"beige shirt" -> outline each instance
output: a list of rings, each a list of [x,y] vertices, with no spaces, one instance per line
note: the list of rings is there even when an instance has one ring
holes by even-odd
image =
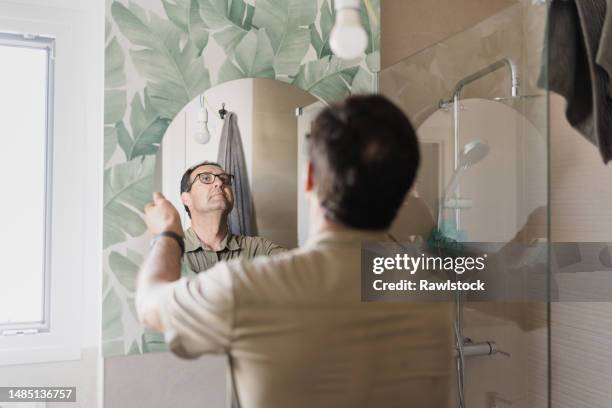
[[[451,304],[365,303],[360,302],[360,248],[362,240],[385,240],[386,235],[346,230],[339,232],[326,232],[311,239],[307,246],[274,257],[223,262],[192,279],[182,278],[176,283],[159,309],[170,350],[182,357],[193,358],[205,353],[227,353],[241,408],[340,407],[404,407],[437,408],[448,406],[453,357],[452,308]]]
[[[217,251],[205,248],[192,228],[188,228],[185,232],[185,249],[184,262],[192,271],[197,273],[209,269],[217,263],[221,261],[226,261],[242,257],[247,258],[253,258],[260,255],[272,255],[284,252],[286,249],[267,240],[261,237],[256,237],[228,234],[221,243],[221,249]]]

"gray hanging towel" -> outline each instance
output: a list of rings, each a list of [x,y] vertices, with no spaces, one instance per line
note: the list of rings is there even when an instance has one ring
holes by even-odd
[[[597,54],[596,63],[606,70],[608,77],[608,96],[612,99],[612,0],[607,0],[606,9],[606,14],[602,30],[601,40]]]
[[[550,7],[548,23],[548,49],[549,54],[548,79],[544,70],[540,78],[540,86],[546,87],[547,81],[549,89],[565,97],[567,103],[566,116],[570,124],[598,148],[605,164],[612,159],[612,100],[607,92],[609,77],[605,69],[595,61],[610,56],[608,50],[600,49],[600,46],[607,46],[612,43],[611,39],[603,36],[612,36],[612,30],[608,27],[604,31],[604,22],[606,18],[606,0],[553,0]]]
[[[257,229],[253,199],[251,193],[246,163],[244,155],[241,137],[237,122],[237,117],[235,113],[229,112],[225,118],[218,153],[218,163],[229,173],[234,175],[234,180],[233,189],[235,200],[234,208],[229,217],[229,226],[232,233],[236,235],[242,235],[253,236],[257,235]]]

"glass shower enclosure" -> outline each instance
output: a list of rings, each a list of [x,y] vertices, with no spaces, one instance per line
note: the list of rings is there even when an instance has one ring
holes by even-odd
[[[391,231],[401,241],[427,240],[433,232],[458,242],[494,243],[502,247],[514,245],[524,248],[539,248],[539,260],[547,259],[549,252],[549,174],[548,93],[545,86],[546,62],[544,45],[547,10],[546,2],[520,1],[470,28],[431,46],[381,71],[379,76],[381,93],[390,98],[403,109],[418,130],[423,163],[416,184]],[[448,393],[448,407],[473,408],[518,407],[533,408],[550,406],[549,309],[549,268],[542,268],[540,296],[522,299],[473,301],[457,294],[453,305],[454,315],[451,329],[454,354],[446,372],[431,373],[431,380],[444,385],[440,388]],[[426,216],[414,217],[417,210]],[[420,207],[409,203],[420,202]]]

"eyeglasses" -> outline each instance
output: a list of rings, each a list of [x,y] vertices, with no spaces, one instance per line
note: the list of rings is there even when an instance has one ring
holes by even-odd
[[[218,177],[224,185],[228,186],[232,186],[232,181],[234,177],[232,174],[223,173],[219,174],[210,173],[206,172],[201,172],[203,173],[199,173],[189,185],[187,191],[190,191],[194,183],[199,179],[201,183],[206,184],[210,184],[214,183],[216,178]]]

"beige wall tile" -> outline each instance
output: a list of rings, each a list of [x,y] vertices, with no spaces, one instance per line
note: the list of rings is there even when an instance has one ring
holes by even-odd
[[[551,171],[551,233],[553,242],[612,242],[612,167],[604,165],[597,148],[571,127],[564,116],[565,102],[562,97],[551,93],[550,104]],[[612,367],[609,363],[612,359],[611,303],[584,302],[580,303],[563,302],[552,304],[551,317],[552,357],[552,403],[555,408],[608,408],[612,399]]]
[[[493,15],[516,2],[512,0],[384,0],[381,3],[381,48],[382,68],[387,67],[423,49],[462,31]]]
[[[260,235],[288,248],[297,247],[297,197],[298,179],[297,156],[298,152],[297,137],[297,121],[294,109],[314,103],[316,98],[293,86],[277,81],[258,79],[254,81],[253,98],[253,173],[252,188],[259,231]]]

